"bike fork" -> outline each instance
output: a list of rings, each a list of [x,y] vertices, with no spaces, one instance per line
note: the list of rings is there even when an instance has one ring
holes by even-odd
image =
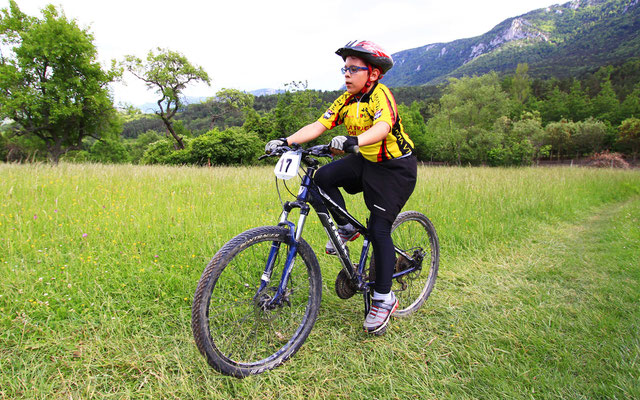
[[[284,210],[278,225],[289,228],[290,232],[288,239],[289,249],[283,270],[280,279],[276,293],[268,304],[271,306],[281,304],[294,264],[299,242],[300,241],[303,229],[308,213],[301,213],[297,227],[291,222],[287,220],[289,212]],[[280,252],[281,242],[273,242],[268,256],[264,272],[261,277],[261,282],[257,292],[255,298],[265,289],[271,280],[276,258]]]

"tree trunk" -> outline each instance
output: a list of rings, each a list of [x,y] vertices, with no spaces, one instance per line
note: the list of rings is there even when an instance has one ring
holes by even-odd
[[[175,140],[177,142],[175,146],[176,146],[176,150],[184,149],[185,147],[182,138],[177,135],[174,130],[171,121],[168,120],[163,117],[161,117],[161,118],[167,129],[172,136]]]

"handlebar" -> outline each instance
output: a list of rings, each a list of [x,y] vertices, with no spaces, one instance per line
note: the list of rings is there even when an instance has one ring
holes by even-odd
[[[297,151],[301,152],[302,156],[302,161],[307,165],[317,165],[318,161],[310,157],[326,157],[333,158],[333,154],[330,150],[329,145],[318,145],[310,147],[306,149],[302,148],[299,144],[294,143],[290,146],[281,146],[276,148],[273,152],[266,154],[261,155],[257,160],[261,160],[270,157],[278,157],[288,151]]]

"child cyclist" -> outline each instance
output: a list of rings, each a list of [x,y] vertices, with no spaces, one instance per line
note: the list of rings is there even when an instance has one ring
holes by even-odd
[[[346,90],[317,121],[305,126],[289,137],[270,141],[265,147],[267,153],[279,146],[308,142],[340,124],[344,124],[349,136],[337,136],[331,140],[330,147],[337,153],[345,152],[352,154],[321,167],[315,174],[315,182],[339,205],[345,209],[345,202],[339,189],[341,187],[349,194],[363,192],[365,203],[371,213],[368,226],[376,262],[376,276],[371,308],[364,322],[364,330],[370,333],[379,333],[388,323],[391,315],[398,308],[398,301],[391,289],[396,259],[391,234],[392,223],[414,190],[417,174],[417,160],[412,154],[414,144],[404,131],[393,95],[379,80],[393,65],[393,60],[377,45],[369,41],[352,41],[335,52],[344,59],[345,65],[342,69],[344,75]],[[334,215],[342,243],[356,239],[360,235],[352,225],[338,216]],[[337,254],[330,241],[326,246],[326,253]]]

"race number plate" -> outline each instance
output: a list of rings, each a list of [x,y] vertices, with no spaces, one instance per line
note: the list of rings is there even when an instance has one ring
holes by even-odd
[[[297,176],[300,165],[301,159],[301,153],[294,151],[288,151],[282,155],[275,167],[274,172],[276,176],[281,179],[287,180]]]

